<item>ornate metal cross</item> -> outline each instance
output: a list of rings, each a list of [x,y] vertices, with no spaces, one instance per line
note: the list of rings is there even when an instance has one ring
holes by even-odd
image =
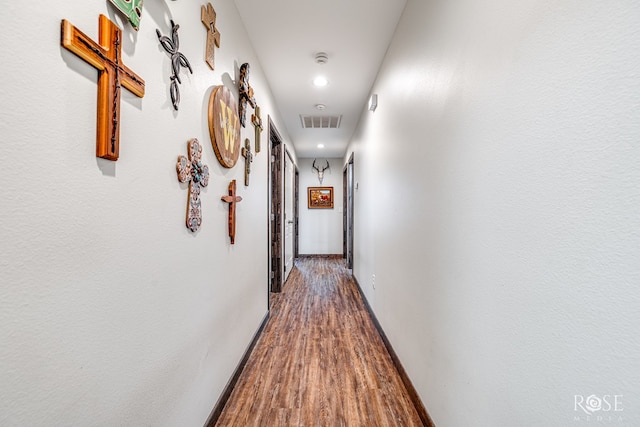
[[[208,3],[207,6],[201,6],[201,21],[207,29],[207,37],[205,58],[207,63],[213,71],[215,68],[215,47],[220,48],[220,34],[218,30],[215,26],[216,18],[216,13],[211,3]]]
[[[254,108],[256,107],[256,102],[254,96],[254,89],[249,85],[250,67],[249,63],[245,63],[240,66],[239,95],[240,101],[238,111],[239,116],[242,127],[246,127],[246,116],[247,102]]]
[[[180,96],[178,84],[181,83],[179,75],[181,66],[187,67],[187,68],[193,75],[193,71],[187,58],[179,50],[179,42],[178,33],[179,25],[175,24],[173,20],[170,21],[172,27],[171,38],[161,35],[160,31],[156,28],[156,33],[159,40],[165,51],[171,55],[172,68],[172,72],[170,88],[170,94],[173,106],[177,112],[180,100]]]
[[[252,114],[252,123],[255,129],[255,151],[256,153],[260,152],[261,148],[261,142],[260,137],[263,130],[262,120],[260,116],[260,107],[256,105],[255,110],[255,114]]]
[[[245,186],[249,186],[249,176],[251,171],[250,166],[253,160],[253,154],[251,153],[250,140],[245,138],[245,144],[241,151],[242,151],[242,155],[245,159]]]
[[[176,167],[179,183],[189,182],[189,193],[187,206],[186,225],[193,233],[198,230],[202,221],[201,203],[200,196],[201,187],[205,187],[208,185],[209,173],[208,165],[203,165],[201,159],[202,148],[198,140],[194,138],[187,141],[188,153],[188,160],[185,156],[179,155]]]
[[[124,87],[140,98],[144,97],[145,89],[145,84],[144,80],[121,63],[121,30],[104,15],[100,15],[99,22],[99,43],[95,42],[66,20],[62,20],[61,26],[62,38],[62,46],[90,64],[98,70],[97,125],[96,156],[110,160],[117,160],[119,156],[119,127],[120,105],[120,87]]]
[[[228,196],[222,196],[221,200],[229,204],[228,225],[229,231],[229,235],[231,244],[234,244],[235,240],[236,222],[235,212],[236,208],[236,203],[242,201],[242,197],[236,195],[236,180],[232,180],[228,188]]]

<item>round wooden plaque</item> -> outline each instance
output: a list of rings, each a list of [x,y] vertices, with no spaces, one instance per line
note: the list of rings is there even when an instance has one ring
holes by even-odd
[[[231,92],[223,85],[215,87],[210,96],[208,111],[208,117],[210,136],[212,144],[217,158],[221,165],[227,168],[232,168],[237,162],[240,152],[240,145],[241,133],[237,104]]]

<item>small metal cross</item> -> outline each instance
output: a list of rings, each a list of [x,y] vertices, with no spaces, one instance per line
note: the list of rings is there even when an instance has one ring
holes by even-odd
[[[260,116],[260,107],[256,105],[255,110],[255,114],[252,114],[252,123],[255,129],[255,151],[256,153],[260,152],[261,148],[261,141],[260,137],[263,130],[262,120]]]
[[[242,155],[245,159],[245,186],[249,186],[249,176],[251,171],[250,166],[253,161],[253,155],[251,152],[250,141],[247,137],[245,140],[245,145],[242,149]]]

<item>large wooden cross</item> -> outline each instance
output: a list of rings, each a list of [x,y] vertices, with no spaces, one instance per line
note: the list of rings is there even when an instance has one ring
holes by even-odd
[[[98,70],[97,123],[96,156],[110,160],[117,160],[119,156],[120,87],[123,86],[141,99],[145,92],[145,81],[123,64],[121,57],[121,30],[104,15],[100,15],[99,22],[99,43],[95,42],[66,20],[62,20],[62,46],[90,64]]]
[[[207,37],[205,58],[207,63],[213,71],[215,68],[215,47],[220,48],[220,33],[215,26],[216,18],[216,13],[210,2],[205,6],[201,6],[201,21],[207,29]]]
[[[249,186],[249,176],[251,171],[250,166],[253,161],[253,155],[251,152],[250,141],[247,137],[245,140],[245,145],[242,149],[242,155],[245,159],[245,186]]]
[[[252,114],[252,123],[255,129],[255,151],[256,153],[260,152],[261,148],[261,142],[260,138],[263,127],[262,120],[260,116],[260,108],[257,104],[255,110],[255,114]]]
[[[234,244],[235,240],[236,222],[235,212],[236,208],[236,203],[242,201],[242,197],[236,195],[236,181],[234,178],[229,185],[228,190],[228,196],[222,196],[221,200],[229,204],[228,225],[229,231],[229,235],[231,244]]]

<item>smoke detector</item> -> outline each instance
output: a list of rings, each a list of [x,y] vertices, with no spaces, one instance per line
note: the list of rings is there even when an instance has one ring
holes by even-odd
[[[318,52],[315,56],[315,62],[319,64],[324,64],[328,62],[328,57],[327,53],[323,52]]]

